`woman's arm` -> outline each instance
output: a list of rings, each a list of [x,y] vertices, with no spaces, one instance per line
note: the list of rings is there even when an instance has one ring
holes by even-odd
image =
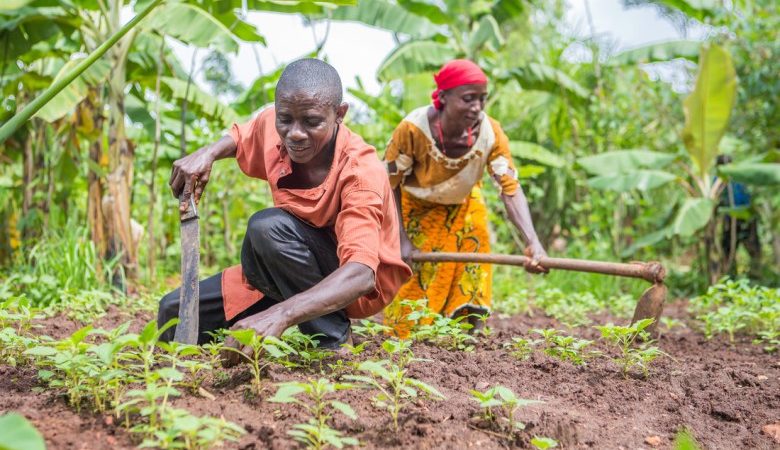
[[[506,208],[510,220],[518,230],[527,246],[526,253],[531,258],[531,262],[526,266],[526,270],[533,273],[546,273],[547,269],[542,266],[539,261],[547,255],[536,233],[533,223],[526,196],[525,196],[521,186],[518,185],[517,190],[514,195],[501,194],[501,198]]]

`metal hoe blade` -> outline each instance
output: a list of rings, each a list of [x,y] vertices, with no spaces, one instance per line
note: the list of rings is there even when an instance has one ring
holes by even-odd
[[[181,249],[181,266],[182,282],[180,292],[179,322],[176,328],[174,339],[176,342],[193,345],[197,343],[199,324],[199,313],[198,309],[199,297],[199,226],[197,209],[193,199],[189,196],[189,206],[186,211],[180,214]]]

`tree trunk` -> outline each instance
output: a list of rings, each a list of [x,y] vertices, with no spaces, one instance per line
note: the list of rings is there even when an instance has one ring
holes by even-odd
[[[121,264],[128,279],[137,278],[137,243],[133,237],[131,223],[131,196],[134,158],[133,149],[126,137],[124,103],[124,90],[126,78],[125,58],[114,51],[109,86],[109,150],[108,154],[109,172],[107,179],[108,191],[102,201],[103,212],[107,220],[107,237],[108,247],[105,256],[110,259],[120,255]],[[112,277],[114,285],[124,290],[126,287],[119,273],[115,273]]]
[[[164,64],[165,37],[164,34],[161,38],[158,66],[155,88],[155,134],[151,166],[151,172],[149,186],[149,213],[147,222],[148,240],[147,263],[148,276],[149,280],[152,285],[156,285],[156,239],[154,227],[154,223],[156,196],[156,176],[158,161],[158,154],[161,138],[160,91],[162,71]]]
[[[88,186],[87,217],[91,239],[95,246],[96,250],[101,257],[106,257],[109,246],[107,240],[107,221],[103,212],[102,204],[105,190],[103,181],[99,173],[92,169],[90,169],[87,176]],[[108,160],[103,148],[102,133],[99,133],[95,138],[89,148],[89,158],[95,166],[107,171],[108,167]],[[96,130],[102,130],[103,118],[99,107],[94,107],[94,126]],[[102,269],[97,268],[96,272],[103,274]],[[101,264],[101,259],[98,257],[98,264]]]

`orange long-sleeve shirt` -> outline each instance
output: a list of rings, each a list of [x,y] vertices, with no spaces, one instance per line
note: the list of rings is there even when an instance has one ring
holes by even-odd
[[[287,189],[278,187],[278,180],[292,172],[292,165],[275,127],[275,111],[272,106],[261,112],[256,118],[242,125],[234,124],[229,133],[237,144],[236,157],[240,168],[247,176],[267,180],[270,186],[274,205],[319,228],[328,227],[333,229],[337,242],[337,254],[341,265],[351,262],[363,263],[375,272],[375,291],[358,299],[346,308],[349,317],[357,318],[368,317],[380,311],[391,302],[396,292],[411,274],[409,267],[401,260],[397,211],[385,167],[379,160],[374,149],[342,124],[336,137],[334,159],[329,173],[322,185],[309,189]],[[263,294],[247,283],[240,264],[224,270],[222,281],[225,316],[229,320],[263,298]]]

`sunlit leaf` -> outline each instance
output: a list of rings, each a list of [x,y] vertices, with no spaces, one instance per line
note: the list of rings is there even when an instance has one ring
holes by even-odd
[[[719,142],[727,127],[736,95],[736,74],[729,52],[719,45],[711,44],[703,48],[699,63],[699,70],[694,91],[684,100],[685,125],[683,132],[683,141],[697,169],[695,174],[702,180],[709,179],[709,172],[714,164],[718,152]]]
[[[595,175],[610,176],[635,171],[639,169],[652,169],[657,170],[663,168],[675,159],[675,155],[647,150],[641,149],[633,150],[618,150],[605,152],[590,156],[579,158],[576,163],[591,174]]]

